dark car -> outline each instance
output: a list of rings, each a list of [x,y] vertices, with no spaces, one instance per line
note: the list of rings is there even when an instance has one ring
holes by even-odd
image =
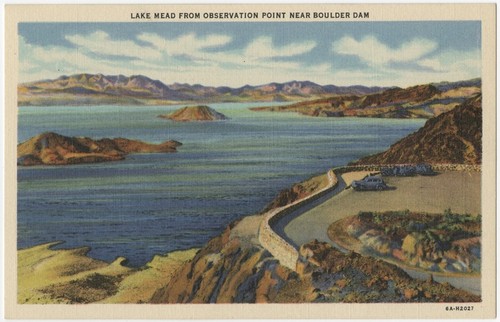
[[[432,166],[428,164],[419,164],[415,166],[416,173],[420,175],[428,176],[435,175],[436,173],[432,168]]]
[[[416,174],[416,170],[414,166],[408,165],[396,165],[398,166],[386,167],[382,168],[380,173],[384,176],[412,176]]]
[[[383,180],[380,176],[369,176],[361,180],[359,180],[353,181],[351,185],[353,189],[357,191],[364,190],[384,190],[388,188],[387,186]]]

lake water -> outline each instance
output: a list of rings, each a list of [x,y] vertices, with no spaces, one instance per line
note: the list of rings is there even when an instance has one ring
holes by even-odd
[[[83,165],[18,167],[18,249],[57,240],[66,241],[61,247],[91,246],[90,256],[108,261],[120,256],[128,257],[130,266],[141,266],[154,256],[174,250],[199,247],[218,234],[231,222],[238,218],[259,212],[283,189],[331,167],[343,165],[365,155],[385,150],[394,142],[421,127],[425,120],[410,120],[351,118],[313,118],[290,113],[252,112],[248,107],[265,105],[262,103],[228,103],[209,105],[230,118],[226,121],[177,123],[155,117],[174,110],[181,106],[155,107],[117,106],[49,107],[20,107],[18,121],[19,143],[47,130],[68,136],[86,136],[96,139],[106,137],[123,137],[157,143],[172,139],[183,143],[176,154],[131,154],[123,161]]]

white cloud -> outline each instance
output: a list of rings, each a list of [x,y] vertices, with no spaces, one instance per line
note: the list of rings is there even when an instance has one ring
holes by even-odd
[[[75,45],[81,50],[85,52],[91,52],[100,55],[108,55],[130,57],[152,59],[159,59],[161,56],[161,52],[150,47],[142,46],[130,40],[114,40],[106,33],[102,31],[97,31],[88,35],[71,35],[64,37],[69,41]]]
[[[87,51],[60,46],[50,46],[46,47],[36,45],[28,44],[23,37],[19,37],[20,59],[19,77],[21,82],[25,82],[51,78],[56,78],[62,75],[67,75],[84,72],[93,73],[100,73],[117,74],[121,73],[124,68],[123,62],[115,59],[110,59],[98,58],[89,56]]]
[[[344,69],[338,69],[333,71],[333,82],[338,85],[347,85],[360,84],[370,86],[395,86],[406,87],[418,84],[424,84],[433,82],[466,80],[481,76],[481,56],[479,51],[460,52],[458,51],[447,51],[436,55],[431,58],[420,61],[419,60],[415,66],[404,69],[400,68],[391,68],[386,66],[381,68],[363,68],[350,70]],[[423,66],[426,68],[418,68],[418,66]]]
[[[180,59],[188,60],[191,64],[184,66],[178,66],[177,70],[182,69],[191,69],[195,67],[199,70],[206,69],[211,65],[211,72],[216,68],[219,73],[230,73],[236,70],[241,71],[246,70],[245,78],[256,69],[263,73],[264,69],[274,74],[276,70],[283,70],[289,73],[295,71],[305,68],[301,63],[289,60],[277,60],[274,58],[285,58],[307,53],[315,47],[316,43],[311,41],[302,43],[291,43],[281,47],[277,47],[273,46],[271,38],[265,37],[260,37],[254,40],[243,49],[220,49],[218,51],[215,47],[227,45],[232,41],[232,37],[220,34],[214,34],[203,37],[199,37],[192,33],[182,35],[174,39],[166,39],[157,34],[151,33],[144,33],[136,37],[140,40],[148,43],[152,46],[163,51],[169,56]],[[192,72],[199,77],[201,72]],[[213,74],[209,77],[215,77]],[[187,64],[184,60],[183,64]],[[231,65],[231,68],[226,66]]]
[[[401,44],[398,48],[392,48],[381,42],[374,36],[367,36],[359,41],[351,37],[347,36],[333,43],[332,48],[334,53],[339,54],[356,56],[369,65],[383,65],[392,62],[411,62],[421,58],[430,53],[436,50],[438,46],[436,42],[428,39],[418,38],[412,40]]]
[[[452,50],[438,50],[438,44],[430,39],[417,38],[402,43],[397,47],[391,47],[381,42],[374,36],[367,36],[359,40],[346,36],[332,44],[333,58],[334,62],[342,55],[348,55],[358,57],[366,65],[357,67],[344,68],[341,63],[337,62],[336,66],[341,66],[333,72],[334,78],[340,84],[359,84],[385,86],[399,86],[403,87],[418,84],[443,81],[453,81],[473,78],[481,76],[481,55],[479,50],[464,51]]]
[[[433,57],[416,62],[422,66],[431,68],[435,71],[440,72],[448,72],[452,70],[458,71],[469,72],[479,72],[481,69],[481,54],[480,50],[466,51],[451,50],[447,50],[433,56]]]
[[[245,56],[251,59],[271,58],[282,57],[290,57],[300,55],[311,51],[317,44],[313,41],[291,43],[281,47],[274,47],[271,37],[259,37],[249,44],[244,53]]]
[[[223,46],[228,44],[232,41],[232,37],[226,35],[216,34],[209,35],[205,37],[199,37],[192,33],[182,35],[174,39],[166,39],[154,33],[144,33],[136,37],[140,40],[148,43],[155,48],[163,51],[169,56],[191,60],[193,63],[204,64],[228,64],[239,65],[243,68],[251,66],[255,67],[259,66],[264,67],[284,68],[286,69],[299,68],[301,64],[291,61],[283,61],[271,60],[275,58],[291,57],[306,53],[313,49],[317,45],[312,41],[300,43],[291,43],[281,47],[277,47],[273,46],[271,37],[260,37],[254,40],[243,49],[233,49],[217,50],[213,47]],[[208,51],[209,48],[213,49]]]
[[[169,55],[173,56],[178,55],[180,56],[185,55],[189,56],[199,54],[203,49],[225,45],[232,40],[231,36],[215,34],[204,37],[198,37],[192,33],[186,34],[172,40],[166,39],[156,34],[150,33],[144,33],[136,37],[140,40],[149,43],[154,47],[165,51]]]

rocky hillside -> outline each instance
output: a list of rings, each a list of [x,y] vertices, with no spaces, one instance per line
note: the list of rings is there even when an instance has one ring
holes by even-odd
[[[481,164],[482,150],[482,99],[481,95],[476,95],[450,111],[428,120],[424,126],[416,132],[402,139],[391,146],[387,151],[360,159],[352,164],[387,164],[410,163],[422,163],[422,162],[434,164],[444,163],[459,164]]]
[[[92,163],[122,160],[127,154],[134,153],[165,153],[176,152],[176,148],[182,144],[176,141],[169,141],[159,144],[151,144],[140,141],[121,138],[93,140],[85,137],[69,137],[51,132],[45,132],[19,144],[17,148],[17,164],[22,166],[43,165],[61,165],[85,163]]]
[[[410,266],[424,269],[428,271],[451,273],[472,273],[479,274],[481,269],[481,215],[457,214],[448,210],[443,214],[431,214],[407,211],[373,212],[362,212],[357,215],[345,218],[330,225],[328,232],[330,238],[335,242],[343,247],[364,255],[373,256]]]
[[[392,88],[376,93],[361,95],[342,95],[314,100],[305,101],[285,106],[259,107],[250,109],[256,111],[295,112],[309,116],[324,117],[341,117],[346,116],[392,118],[430,118],[452,109],[480,91],[480,81],[471,80],[453,83],[428,84],[415,86],[407,88]]]
[[[241,224],[247,227],[232,225],[219,236],[213,239],[197,253],[193,260],[184,265],[174,276],[167,286],[157,291],[152,298],[152,303],[260,303],[271,302],[279,291],[288,280],[296,278],[296,274],[284,267],[257,243],[256,235],[258,229],[259,217],[246,217]]]
[[[161,115],[157,117],[168,119],[179,122],[202,121],[210,121],[223,120],[228,119],[226,116],[207,106],[201,105],[197,106],[187,106],[177,110],[169,114]]]
[[[194,259],[186,263],[172,278],[167,286],[157,291],[152,298],[152,303],[298,303],[355,302],[359,303],[380,302],[475,302],[480,301],[480,297],[454,288],[447,284],[439,284],[432,281],[418,281],[413,279],[398,267],[370,257],[366,257],[353,253],[345,254],[324,243],[313,241],[302,246],[296,272],[291,271],[283,266],[266,251],[255,244],[251,245],[231,237],[233,227],[213,240],[196,255]]]
[[[360,95],[378,92],[386,88],[379,87],[349,86],[342,87],[331,85],[322,86],[308,81],[293,81],[285,83],[273,83],[255,86],[248,85],[237,88],[233,88],[225,86],[217,87],[174,83],[169,86],[158,80],[154,80],[142,75],[125,76],[121,75],[81,74],[62,76],[56,79],[31,82],[18,85],[18,106],[33,105],[38,106],[49,105],[84,105],[91,104],[98,105],[113,104],[136,105],[155,105],[170,104],[182,102],[229,102],[252,101],[294,101],[322,97],[327,95],[354,94]]]

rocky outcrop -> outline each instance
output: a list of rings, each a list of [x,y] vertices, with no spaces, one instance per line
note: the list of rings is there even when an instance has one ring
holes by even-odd
[[[290,280],[298,278],[295,273],[279,264],[279,261],[272,257],[270,253],[261,247],[255,239],[257,233],[258,225],[248,233],[235,233],[239,224],[235,223],[231,225],[219,236],[211,240],[193,259],[178,271],[167,286],[157,291],[151,299],[151,303],[261,303],[272,302],[281,288]],[[252,234],[254,238],[247,238]]]
[[[45,132],[19,144],[17,148],[17,164],[22,166],[45,165],[61,165],[87,163],[93,163],[122,160],[127,154],[134,153],[167,153],[176,152],[176,148],[182,144],[176,141],[169,141],[159,144],[151,144],[140,141],[121,138],[95,140],[85,137],[69,137],[51,132]]]
[[[365,212],[343,219],[332,224],[329,228],[329,237],[338,244],[345,248],[365,255],[378,257],[396,263],[401,263],[405,266],[420,268],[432,272],[457,273],[479,273],[481,266],[481,217],[464,214],[455,214],[448,211],[443,214],[434,214],[418,213],[407,211],[379,213]]]
[[[427,121],[425,125],[416,132],[402,139],[394,144],[385,152],[365,157],[353,163],[354,165],[367,164],[390,164],[413,163],[450,164],[481,164],[482,156],[482,102],[481,95],[477,95],[450,111]]]
[[[411,278],[401,269],[391,264],[372,258],[353,253],[345,254],[327,244],[315,240],[300,247],[298,269],[300,273],[302,283],[308,284],[314,288],[315,302],[356,302],[360,303],[375,302],[461,302],[471,301],[475,302],[480,301],[480,297],[454,288],[447,284],[439,284],[432,281],[418,281]],[[286,293],[289,289],[283,288],[282,293]]]
[[[226,116],[207,106],[201,105],[197,106],[187,106],[177,110],[169,114],[160,115],[157,117],[168,119],[179,122],[204,121],[211,121],[224,120],[228,119]]]

